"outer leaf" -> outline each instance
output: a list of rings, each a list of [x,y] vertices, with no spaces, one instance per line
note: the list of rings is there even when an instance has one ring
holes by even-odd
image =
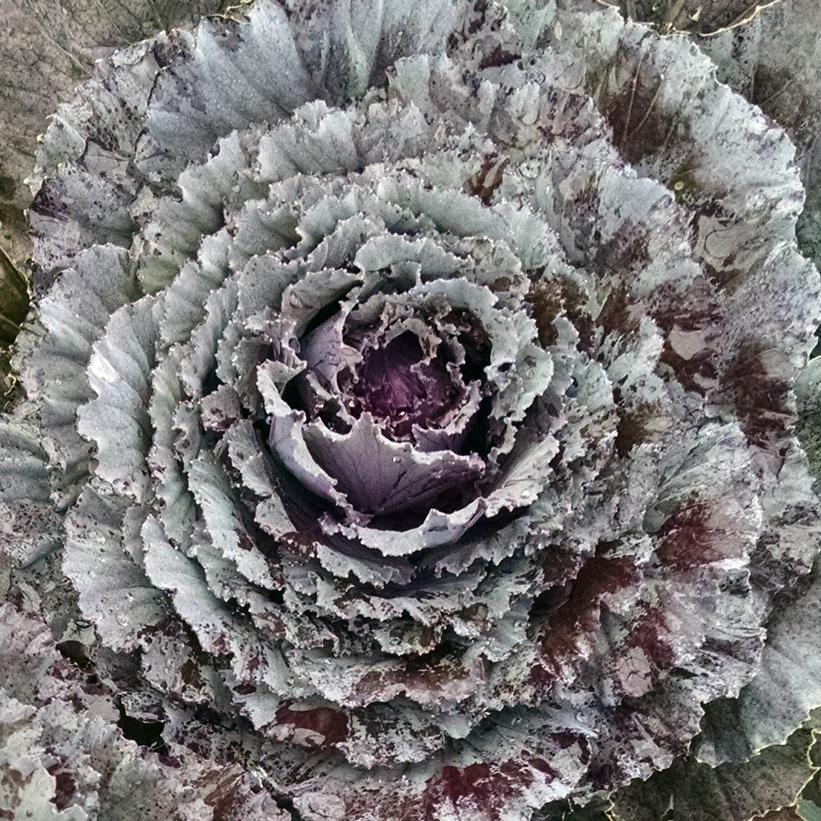
[[[696,33],[702,35],[712,35],[750,23],[762,11],[782,1],[780,0],[713,0],[707,3],[700,0],[597,0],[606,5],[618,6],[627,16],[656,25],[663,34],[675,32]]]
[[[670,769],[655,775],[646,781],[634,783],[616,793],[614,803],[616,815],[631,821],[658,821],[662,818],[676,821],[746,821],[753,816],[792,805],[804,786],[817,770],[809,761],[809,751],[815,739],[811,730],[799,730],[782,746],[769,747],[746,762],[735,764],[723,764],[715,768],[689,759],[677,762]]]
[[[821,704],[821,655],[817,652],[818,637],[821,632],[821,578],[816,570],[811,578],[803,580],[795,589],[782,594],[776,601],[776,609],[768,625],[768,639],[764,649],[758,674],[741,692],[737,701],[722,700],[707,706],[702,734],[697,747],[699,757],[710,762],[732,761],[781,742],[806,719],[812,709]]]
[[[33,155],[37,135],[45,129],[46,120],[80,83],[90,77],[94,62],[116,48],[129,45],[163,28],[196,19],[202,15],[217,12],[225,4],[220,0],[139,0],[123,3],[117,0],[1,0],[0,11],[3,26],[0,35],[0,110],[4,111],[0,123],[0,225],[13,257],[20,260],[27,254],[27,245],[22,210],[30,201],[30,194],[24,181],[33,169]]]
[[[818,264],[821,259],[821,153],[818,149],[821,132],[821,6],[813,0],[784,0],[780,3],[757,3],[770,6],[749,25],[708,40],[700,41],[699,45],[717,64],[719,78],[757,105],[787,131],[795,143],[807,198],[803,215],[799,223],[798,234],[802,249]]]
[[[6,554],[14,563],[29,564],[54,549],[58,540],[59,524],[49,499],[48,460],[39,440],[37,430],[29,416],[31,407],[20,406],[14,415],[0,422],[0,554]]]
[[[796,384],[796,391],[798,402],[799,419],[797,433],[808,458],[810,469],[817,483],[821,478],[821,357],[816,357],[810,361],[800,374]]]
[[[20,325],[25,317],[28,307],[29,297],[27,284],[24,276],[11,260],[5,251],[0,246],[0,346],[9,346],[14,340]]]
[[[558,802],[546,806],[534,816],[534,821],[613,821],[612,810],[612,803],[607,799],[594,800],[585,806],[577,806],[568,801]]]
[[[0,408],[3,403],[3,397],[10,389],[10,358],[4,348],[9,348],[15,340],[19,328],[27,313],[29,300],[28,284],[25,277],[12,261],[0,244]]]
[[[802,800],[798,802],[797,809],[798,816],[804,821],[821,821],[821,807],[814,803],[809,801]]]

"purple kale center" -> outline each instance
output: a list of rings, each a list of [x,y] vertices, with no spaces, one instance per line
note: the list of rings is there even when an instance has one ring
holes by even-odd
[[[425,356],[417,336],[410,332],[405,332],[393,339],[385,346],[370,350],[362,362],[354,390],[359,412],[368,412],[397,438],[407,437],[415,424],[421,427],[434,426],[451,407],[458,397],[458,391],[452,383],[444,356],[439,354],[432,358]]]

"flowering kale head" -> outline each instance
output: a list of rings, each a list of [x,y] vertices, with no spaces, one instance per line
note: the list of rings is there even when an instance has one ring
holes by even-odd
[[[27,490],[6,493],[19,558],[30,561],[53,544],[54,532],[23,526],[57,502],[63,571],[75,588],[80,612],[99,634],[98,664],[122,699],[170,726],[175,743],[246,764],[306,819],[526,819],[549,801],[590,798],[670,765],[698,733],[705,704],[754,686],[774,701],[765,626],[780,592],[811,569],[819,528],[804,455],[794,439],[793,378],[811,350],[819,311],[818,273],[794,246],[804,193],[786,134],[716,79],[708,59],[683,39],[666,39],[613,13],[516,2],[257,0],[231,15],[156,37],[112,56],[53,120],[40,148],[30,223],[43,285],[36,330],[22,340],[18,366],[28,399],[1,431],[7,461]],[[722,760],[722,740],[706,735],[702,755]]]

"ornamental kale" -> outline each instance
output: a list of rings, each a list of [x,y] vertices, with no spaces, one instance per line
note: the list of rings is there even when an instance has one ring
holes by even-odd
[[[700,48],[598,4],[512,0],[258,0],[109,53],[47,124],[30,179],[36,192],[28,214],[34,274],[33,309],[19,336],[13,366],[21,386],[0,426],[0,543],[8,565],[0,635],[0,812],[42,819],[304,819],[312,821],[518,821],[559,818],[576,805],[633,818],[742,819],[791,804],[813,774],[808,713],[821,702],[821,583],[812,570],[821,532],[812,468],[796,436],[796,382],[805,416],[799,428],[813,456],[818,381],[807,364],[821,315],[805,169],[784,129],[715,76],[743,85],[724,38]],[[749,22],[722,8],[704,26]],[[650,21],[672,31],[676,18]]]

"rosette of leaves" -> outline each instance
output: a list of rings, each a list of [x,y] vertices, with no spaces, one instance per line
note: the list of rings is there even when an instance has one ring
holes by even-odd
[[[43,139],[34,179],[41,184],[29,216],[35,259],[50,283],[16,358],[26,397],[0,428],[7,551],[29,576],[13,597],[31,596],[38,563],[58,561],[76,596],[74,619],[97,631],[88,659],[125,709],[164,721],[166,741],[253,772],[284,810],[302,819],[525,819],[557,801],[588,802],[673,764],[700,732],[705,703],[735,711],[739,730],[729,739],[707,724],[694,749],[709,769],[784,741],[805,718],[817,688],[818,662],[805,649],[818,618],[813,564],[820,530],[806,457],[795,439],[794,377],[807,360],[819,316],[819,274],[795,247],[804,194],[791,141],[761,111],[716,81],[711,62],[686,40],[665,38],[612,12],[510,2],[258,2],[189,31],[173,31],[114,54],[53,118]],[[77,779],[62,805],[96,810]],[[56,596],[51,588],[37,592],[48,612]],[[152,777],[162,781],[163,761],[151,759]]]

